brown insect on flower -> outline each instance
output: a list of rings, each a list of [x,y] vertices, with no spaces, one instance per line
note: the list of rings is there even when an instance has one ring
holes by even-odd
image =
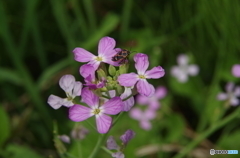
[[[125,49],[118,48],[117,50],[116,48],[117,54],[112,57],[112,61],[119,62],[119,64],[125,64],[127,61],[127,59],[130,53],[130,51]]]

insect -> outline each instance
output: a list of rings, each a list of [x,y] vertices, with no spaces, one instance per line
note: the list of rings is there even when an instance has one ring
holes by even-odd
[[[116,49],[117,53],[117,54],[112,57],[112,61],[119,62],[119,64],[125,64],[127,61],[128,55],[129,57],[130,51],[128,50],[119,48],[117,51]]]

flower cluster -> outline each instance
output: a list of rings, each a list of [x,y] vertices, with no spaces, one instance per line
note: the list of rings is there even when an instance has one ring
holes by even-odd
[[[99,41],[98,48],[98,55],[95,55],[82,48],[75,48],[73,51],[75,61],[87,63],[80,67],[79,72],[84,79],[85,84],[75,80],[75,78],[71,75],[64,75],[59,82],[60,87],[64,90],[67,96],[65,99],[51,94],[48,99],[49,105],[55,109],[65,106],[69,108],[69,118],[73,121],[78,122],[83,121],[95,115],[97,130],[100,133],[107,133],[111,127],[112,121],[112,117],[108,115],[116,115],[123,111],[129,111],[134,104],[133,91],[136,91],[143,96],[150,97],[154,95],[156,89],[146,79],[157,79],[163,77],[165,73],[164,69],[160,65],[149,70],[148,71],[149,64],[148,55],[141,53],[135,53],[134,58],[135,66],[137,73],[132,72],[128,73],[128,67],[129,63],[125,62],[119,62],[113,59],[114,56],[118,55],[116,59],[125,57],[118,54],[123,49],[115,48],[116,43],[114,39],[110,37],[104,37]],[[77,100],[77,96],[82,98]]]
[[[146,97],[142,95],[138,95],[136,98],[137,104],[144,106],[146,106],[146,110],[142,110],[138,107],[134,107],[130,112],[130,117],[131,117],[136,120],[138,120],[142,129],[149,130],[151,129],[151,125],[150,121],[154,119],[156,117],[156,113],[159,108],[160,108],[160,104],[159,100],[160,100],[165,97],[167,93],[167,89],[165,87],[161,86],[160,86],[156,88],[156,90],[155,94],[151,97]]]

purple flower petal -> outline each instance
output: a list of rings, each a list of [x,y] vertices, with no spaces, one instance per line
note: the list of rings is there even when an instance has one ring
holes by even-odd
[[[130,117],[132,117],[132,118],[137,120],[141,120],[143,113],[139,108],[132,108],[130,112]]]
[[[156,100],[154,101],[150,101],[149,105],[149,109],[152,110],[158,110],[160,107],[160,102]]]
[[[68,100],[68,98],[64,98],[66,99],[63,99],[62,105],[66,107],[70,107],[74,105],[75,104],[71,101],[73,100]]]
[[[69,136],[64,134],[65,135],[59,135],[58,137],[62,142],[66,143],[70,143],[70,137]]]
[[[104,56],[110,56],[112,57],[114,55],[115,51],[113,50],[116,44],[115,40],[113,38],[109,37],[104,37],[100,39],[98,46],[98,54]]]
[[[240,87],[238,86],[239,87],[235,87],[234,94],[235,96],[240,97]]]
[[[155,95],[157,99],[161,99],[165,97],[167,93],[167,89],[165,87],[161,86],[160,86],[158,87],[157,87],[155,91]]]
[[[110,150],[116,149],[117,151],[119,148],[119,147],[116,142],[114,138],[112,137],[114,136],[109,136],[107,140],[107,148]]]
[[[125,158],[124,154],[120,151],[117,152],[112,154],[111,156],[115,158]]]
[[[144,119],[147,120],[151,120],[155,118],[156,116],[156,110],[148,109],[147,108],[144,112]]]
[[[233,64],[232,71],[233,76],[238,77],[240,77],[240,64],[235,64],[234,66]]]
[[[148,56],[145,54],[141,53],[137,53],[134,57],[135,64],[135,68],[137,69],[138,74],[143,75],[145,74],[145,72],[149,66]]]
[[[144,130],[149,130],[153,127],[152,126],[149,120],[144,120],[140,121],[140,124],[141,128],[146,129]]]
[[[89,64],[85,64],[81,66],[79,70],[80,73],[82,77],[86,78],[90,75],[92,79],[95,78],[95,70],[93,66]]]
[[[226,100],[228,97],[229,96],[225,93],[220,93],[217,95],[217,99],[220,100]]]
[[[102,61],[98,61],[95,59],[93,60],[92,60],[87,64],[89,64],[94,67],[94,70],[97,70],[101,62]]]
[[[127,130],[120,138],[125,146],[126,146],[131,139],[135,136],[135,132],[131,130]]]
[[[79,122],[85,120],[94,115],[95,114],[91,113],[91,110],[93,109],[80,105],[76,105],[72,106],[69,110],[69,117],[72,121]]]
[[[188,71],[187,69],[189,75],[193,76],[197,75],[199,71],[199,67],[196,65],[189,65],[188,67]]]
[[[92,60],[94,60],[92,59],[96,56],[86,50],[82,48],[75,48],[73,51],[74,55],[74,59],[79,62],[88,62]]]
[[[59,81],[59,84],[60,86],[65,92],[70,94],[71,95],[72,95],[72,91],[75,83],[75,79],[74,76],[70,75],[64,75],[64,77],[63,75]]]
[[[123,111],[129,111],[134,104],[135,102],[133,97],[130,97],[130,98],[124,101],[123,102]],[[131,88],[129,88],[125,87],[124,93],[120,96],[122,100],[128,97],[132,94]]]
[[[137,84],[137,89],[140,94],[146,96],[146,97],[150,97],[155,93],[155,89],[154,89],[153,85],[149,84],[146,80],[139,80]]]
[[[87,105],[91,107],[92,106],[98,106],[99,102],[99,97],[97,96],[90,90],[88,89],[90,88],[86,87],[82,89],[82,101],[87,104]]]
[[[188,56],[184,54],[180,54],[177,58],[177,63],[180,65],[187,65],[188,63]]]
[[[164,70],[161,66],[156,66],[158,67],[155,67],[150,70],[146,71],[145,76],[146,74],[147,78],[148,78],[151,79],[149,78],[157,79],[164,76],[165,75],[165,71]]]
[[[112,122],[112,118],[111,117],[107,115],[102,114],[100,115],[96,115],[96,117],[97,129],[99,133],[107,133],[110,128]]]
[[[231,97],[230,100],[230,105],[231,105],[235,106],[239,104],[239,99],[238,98],[234,96],[235,97]]]
[[[59,109],[62,105],[64,99],[54,95],[50,95],[47,102],[48,102],[48,103],[51,107],[55,109]]]
[[[229,94],[229,92],[233,92],[234,87],[234,83],[230,82],[228,83],[227,83],[225,87],[227,93],[228,92]]]
[[[115,97],[109,100],[101,106],[103,111],[103,113],[113,115],[115,115],[122,111],[123,107],[123,103],[120,97]]]
[[[144,105],[148,104],[149,100],[149,97],[143,96],[145,95],[138,94],[136,97],[136,102],[139,104]]]
[[[75,82],[73,89],[73,95],[72,93],[73,97],[78,96],[82,95],[81,94],[82,88],[82,83],[80,81],[76,81],[78,82]]]
[[[129,87],[134,86],[139,79],[137,74],[133,73],[130,73],[126,74],[122,74],[118,77],[118,81],[120,85]]]

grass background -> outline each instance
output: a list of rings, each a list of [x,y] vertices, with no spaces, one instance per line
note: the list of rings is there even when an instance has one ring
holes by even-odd
[[[127,157],[148,157],[152,158],[159,157],[209,157],[209,149],[233,149],[240,150],[239,107],[232,107],[227,109],[223,107],[224,103],[215,100],[217,93],[224,90],[224,86],[229,80],[238,84],[240,80],[231,75],[231,68],[233,64],[240,63],[240,47],[239,43],[240,31],[240,2],[236,0],[229,1],[225,0],[187,0],[183,1],[173,0],[153,0],[149,1],[139,0],[126,0],[122,1],[104,0],[95,1],[91,0],[34,0],[6,1],[0,0],[0,85],[1,89],[0,102],[0,156],[6,158],[17,158],[24,157],[28,158],[59,157],[53,144],[53,120],[57,121],[59,134],[68,134],[74,125],[67,117],[67,108],[53,110],[47,103],[47,99],[50,94],[64,96],[58,85],[58,81],[63,74],[73,74],[79,80],[83,80],[78,73],[78,69],[81,64],[73,60],[72,50],[76,47],[81,47],[96,53],[98,40],[105,35],[116,39],[118,47],[148,54],[151,62],[151,67],[161,65],[166,71],[166,75],[161,79],[150,82],[156,86],[161,85],[168,87],[168,96],[161,101],[162,105],[157,117],[153,122],[153,130],[145,131],[140,128],[137,121],[130,119],[126,113],[111,133],[117,138],[129,127],[138,133],[135,138],[131,141],[125,151]],[[181,53],[187,53],[191,58],[191,62],[200,65],[200,74],[196,77],[192,77],[189,82],[182,84],[170,76],[170,68],[176,64],[176,56]],[[87,138],[81,142],[83,154],[90,154],[97,139],[96,132],[91,132]],[[77,146],[75,142],[66,146],[72,154],[77,153]],[[102,150],[99,157],[111,157]],[[239,157],[236,155],[224,155],[221,157]]]

